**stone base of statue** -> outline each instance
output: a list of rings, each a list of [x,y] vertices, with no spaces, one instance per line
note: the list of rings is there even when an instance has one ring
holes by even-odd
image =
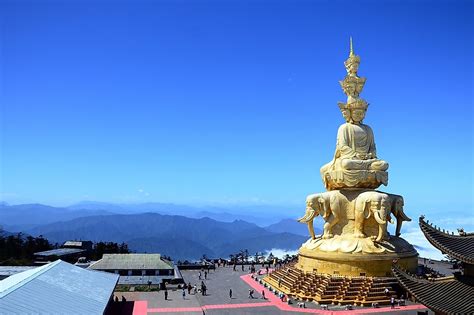
[[[390,277],[392,264],[395,259],[408,270],[415,271],[417,266],[417,253],[414,247],[399,236],[402,222],[411,220],[405,215],[403,208],[404,202],[402,196],[369,189],[354,188],[350,189],[335,190],[309,195],[306,201],[306,215],[298,221],[307,223],[312,237],[300,247],[299,254],[299,261],[295,267],[305,272],[327,273],[328,275]],[[314,235],[313,220],[317,215],[321,215],[325,221],[322,235]],[[397,236],[391,236],[387,231],[387,223],[393,223],[392,214],[397,222],[396,232]]]
[[[338,236],[328,239],[323,239],[319,237],[314,240],[310,239],[300,247],[298,262],[295,267],[306,273],[323,273],[331,275],[379,277],[391,277],[391,265],[395,260],[408,271],[416,272],[418,254],[413,246],[400,237],[391,237],[387,240],[379,242],[374,242],[372,238],[354,238],[351,236]]]

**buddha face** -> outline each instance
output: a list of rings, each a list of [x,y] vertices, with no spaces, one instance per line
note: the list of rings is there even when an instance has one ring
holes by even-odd
[[[351,62],[348,66],[348,69],[347,70],[349,74],[355,75],[357,72],[358,71],[359,63],[355,62]]]
[[[350,110],[346,109],[342,109],[344,110],[341,110],[342,115],[346,122],[350,122],[349,121],[351,117],[351,115]]]
[[[354,84],[345,84],[344,87],[344,93],[345,91],[346,95],[355,96],[356,89],[354,88],[356,88]]]
[[[353,109],[352,112],[351,116],[352,120],[356,123],[359,123],[364,119],[365,115],[365,110],[363,109]]]

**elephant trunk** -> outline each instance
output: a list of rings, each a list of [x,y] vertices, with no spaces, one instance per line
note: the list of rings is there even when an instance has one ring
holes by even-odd
[[[410,218],[405,214],[403,210],[402,210],[400,211],[399,212],[399,218],[403,221],[411,221],[411,218]]]

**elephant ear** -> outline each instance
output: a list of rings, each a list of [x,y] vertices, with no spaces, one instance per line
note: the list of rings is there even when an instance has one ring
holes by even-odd
[[[371,202],[370,200],[366,200],[363,205],[364,209],[363,208],[363,212],[365,219],[366,219],[370,218],[371,212],[370,210]]]

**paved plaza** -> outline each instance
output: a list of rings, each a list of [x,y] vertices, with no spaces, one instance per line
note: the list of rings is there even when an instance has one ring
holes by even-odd
[[[184,299],[181,290],[168,290],[168,300],[164,300],[164,292],[116,292],[119,299],[123,296],[129,301],[134,301],[133,315],[158,314],[185,314],[192,315],[215,314],[230,314],[234,315],[243,314],[295,314],[299,313],[322,314],[333,314],[336,310],[338,314],[365,314],[374,313],[411,314],[415,315],[428,310],[421,304],[411,304],[393,309],[389,307],[379,308],[363,308],[357,307],[352,310],[345,310],[344,306],[329,305],[329,310],[322,310],[320,306],[313,303],[306,303],[306,308],[300,308],[295,304],[289,305],[285,302],[281,302],[279,298],[251,277],[247,266],[245,272],[238,268],[234,272],[232,267],[221,267],[209,273],[206,280],[202,272],[202,280],[198,279],[200,270],[181,271],[185,282],[200,287],[203,280],[207,288],[207,295],[203,296],[200,292],[189,295],[187,289]],[[249,298],[249,292],[254,289],[254,298]],[[265,293],[265,299],[262,298],[262,289]],[[232,299],[228,294],[232,288]]]

